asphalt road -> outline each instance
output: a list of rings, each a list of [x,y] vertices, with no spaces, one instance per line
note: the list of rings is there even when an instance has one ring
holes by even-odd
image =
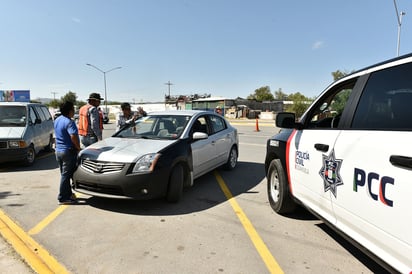
[[[68,273],[299,273],[384,273],[383,269],[361,252],[303,209],[288,217],[275,214],[270,207],[267,199],[264,166],[266,140],[277,131],[272,122],[247,120],[231,122],[239,129],[240,143],[239,165],[232,171],[217,169],[196,180],[192,188],[185,190],[182,200],[176,204],[169,204],[162,199],[150,201],[128,201],[103,199],[82,195],[80,205],[59,206],[56,199],[59,179],[59,172],[53,153],[42,153],[32,167],[21,167],[15,164],[8,164],[0,166],[0,230],[4,238],[12,244],[17,253],[0,240],[0,273],[32,273],[33,269],[40,273],[55,272]],[[114,130],[114,124],[106,124],[104,136],[109,136]],[[30,266],[25,265],[19,256],[23,258]]]

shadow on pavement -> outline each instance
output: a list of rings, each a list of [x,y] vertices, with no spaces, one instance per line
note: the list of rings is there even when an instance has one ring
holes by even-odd
[[[187,214],[202,211],[220,204],[227,201],[227,200],[216,179],[213,171],[195,180],[193,187],[185,189],[181,200],[177,203],[169,203],[164,199],[160,199],[144,201],[126,200],[110,199],[95,197],[88,198],[87,203],[91,206],[104,210],[122,213],[126,214],[160,216]],[[219,168],[217,171],[223,179],[234,197],[244,193],[253,193],[252,189],[260,183],[264,178],[264,165],[259,163],[239,162],[237,167],[231,171],[226,171]],[[230,181],[225,179],[225,177],[230,177]]]

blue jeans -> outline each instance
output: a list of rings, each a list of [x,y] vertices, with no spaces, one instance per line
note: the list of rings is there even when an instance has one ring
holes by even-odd
[[[76,168],[77,156],[77,151],[73,150],[61,152],[56,152],[56,159],[60,168],[61,177],[60,180],[60,187],[58,197],[58,201],[65,201],[70,199],[72,194],[71,185],[71,179]]]

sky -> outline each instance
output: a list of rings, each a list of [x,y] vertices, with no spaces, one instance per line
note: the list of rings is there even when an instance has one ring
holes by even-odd
[[[76,93],[78,100],[86,100],[91,92],[98,92],[105,98],[104,76],[106,76],[106,93],[108,101],[134,102],[162,102],[165,95],[179,95],[208,94],[230,98],[245,98],[260,87],[269,86],[273,93],[280,89],[287,94],[299,92],[308,97],[316,97],[333,81],[332,72],[337,70],[350,72],[397,56],[399,25],[393,0],[224,0],[0,0],[1,21],[0,28],[0,90],[30,90],[31,99],[42,98],[59,99],[70,91]],[[398,11],[407,13],[402,17],[399,50],[400,55],[412,52],[412,0],[396,0]],[[122,68],[103,73],[117,67]]]

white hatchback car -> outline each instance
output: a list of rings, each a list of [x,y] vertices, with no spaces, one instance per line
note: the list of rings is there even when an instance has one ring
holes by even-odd
[[[279,133],[268,140],[265,164],[269,202],[276,212],[283,214],[293,211],[297,202],[304,205],[337,231],[342,232],[385,266],[403,273],[412,273],[412,234],[410,230],[412,222],[412,72],[412,54],[387,61],[356,72],[333,83],[318,97],[297,123],[293,113],[278,113],[275,124],[283,129]]]

